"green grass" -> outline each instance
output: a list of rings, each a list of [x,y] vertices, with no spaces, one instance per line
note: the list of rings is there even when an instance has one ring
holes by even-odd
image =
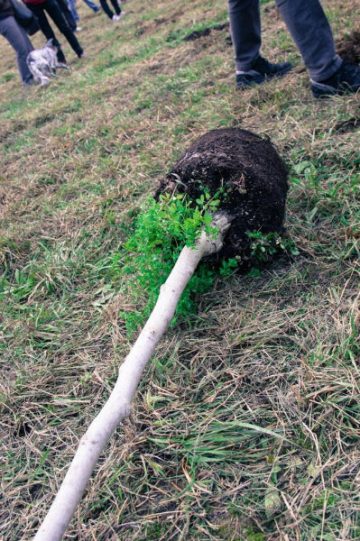
[[[199,135],[215,127],[241,126],[271,138],[290,167],[290,184],[286,223],[289,236],[300,255],[280,258],[263,271],[217,278],[209,291],[197,298],[197,311],[170,329],[145,373],[130,417],[110,441],[65,539],[105,540],[328,541],[360,539],[357,480],[359,473],[359,214],[360,159],[357,130],[345,122],[358,117],[358,95],[316,103],[311,97],[306,73],[293,73],[283,79],[240,93],[234,89],[233,53],[226,41],[229,31],[215,28],[226,20],[225,4],[219,0],[188,2],[158,0],[146,7],[138,0],[128,0],[126,17],[117,26],[79,6],[84,30],[78,37],[88,52],[84,61],[77,61],[65,44],[72,68],[43,89],[34,88],[25,95],[19,87],[12,49],[0,59],[0,126],[1,153],[0,192],[0,313],[1,413],[0,444],[5,466],[1,481],[0,537],[7,541],[32,538],[84,430],[107,397],[129,345],[123,313],[131,314],[139,308],[130,292],[132,284],[114,273],[114,262],[128,239],[138,210],[182,152]],[[288,57],[300,68],[299,56],[270,3],[264,2],[264,54],[272,60]],[[337,1],[329,0],[325,6],[333,23],[336,40],[356,26],[352,2],[340,9]],[[193,41],[183,41],[190,33],[210,28],[210,33]],[[262,238],[254,249],[261,250]]]

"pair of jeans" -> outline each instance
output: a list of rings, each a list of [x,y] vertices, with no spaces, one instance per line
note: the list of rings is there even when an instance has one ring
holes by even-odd
[[[76,19],[75,19],[67,1],[68,0],[56,0],[57,3],[68,25],[73,32],[75,32],[77,26]]]
[[[85,4],[96,13],[100,10],[99,6],[95,4],[92,0],[84,0]]]
[[[106,0],[100,0],[100,3],[103,10],[111,20],[114,14],[109,7]],[[118,0],[111,0],[111,3],[115,11],[116,15],[120,15],[121,11],[120,4],[119,6]]]
[[[68,8],[76,24],[80,19],[80,18],[76,8],[76,4],[75,0],[68,0],[67,4],[68,6]]]
[[[31,84],[33,80],[33,77],[27,65],[26,61],[28,54],[34,49],[27,34],[23,28],[18,24],[13,16],[10,16],[0,20],[0,34],[8,41],[15,51],[17,56],[17,61],[19,73],[23,84]]]
[[[324,80],[332,76],[339,68],[342,62],[341,58],[336,54],[332,31],[319,0],[276,0],[277,7],[293,39],[301,54],[311,78],[316,81]],[[236,71],[249,71],[253,62],[257,59],[260,53],[261,41],[261,26],[259,0],[228,0],[231,33],[235,51]]]
[[[83,55],[83,50],[75,35],[69,26],[56,1],[57,0],[46,0],[44,3],[36,5],[28,4],[28,7],[31,9],[38,19],[39,24],[42,31],[48,40],[52,39],[54,44],[59,48],[57,55],[59,62],[67,63],[63,52],[60,47],[60,44],[55,36],[54,32],[51,27],[46,16],[46,12],[50,16],[62,34],[63,34],[79,58]]]

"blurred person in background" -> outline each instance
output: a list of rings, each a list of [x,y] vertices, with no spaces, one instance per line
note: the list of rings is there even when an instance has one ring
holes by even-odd
[[[115,13],[113,13],[113,12],[108,5],[106,0],[100,0],[100,3],[102,8],[105,13],[111,20],[115,22],[119,20],[123,14],[119,3],[118,0],[110,0],[113,7],[115,11]]]
[[[17,61],[19,73],[23,84],[25,85],[29,85],[33,84],[33,77],[27,65],[26,61],[28,54],[34,49],[26,32],[16,21],[14,15],[15,15],[10,0],[0,0],[0,33],[10,44],[16,52]]]
[[[54,44],[58,47],[58,52],[57,57],[59,62],[66,64],[67,62],[64,54],[46,15],[50,16],[60,31],[65,37],[76,54],[79,58],[83,57],[84,53],[83,49],[69,25],[56,0],[24,0],[26,4],[31,10],[37,18],[41,29],[47,40],[52,39]]]
[[[75,32],[77,31],[77,23],[79,19],[79,15],[78,15],[75,7],[75,13],[70,5],[70,0],[69,1],[65,0],[56,0],[69,26],[72,31]]]
[[[100,11],[100,7],[91,0],[84,0],[84,2],[94,13],[98,13]]]

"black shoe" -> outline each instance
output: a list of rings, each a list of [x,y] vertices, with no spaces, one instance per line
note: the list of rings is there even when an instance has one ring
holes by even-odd
[[[25,81],[23,81],[23,85],[24,87],[28,87],[33,86],[37,84],[34,78],[32,76],[31,78]]]
[[[244,72],[236,73],[236,80],[237,88],[241,89],[256,84],[260,84],[270,79],[286,75],[292,68],[292,64],[288,62],[273,64],[260,56],[252,63],[251,70]]]
[[[329,78],[322,81],[315,81],[311,80],[311,89],[314,97],[319,98],[328,97],[334,95],[342,95],[346,93],[354,93],[358,91],[360,87],[360,66],[343,62],[339,69]]]

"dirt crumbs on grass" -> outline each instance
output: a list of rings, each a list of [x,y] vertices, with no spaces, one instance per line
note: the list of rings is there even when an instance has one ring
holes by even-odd
[[[345,121],[339,122],[335,125],[335,128],[334,128],[337,133],[346,133],[352,131],[354,131],[360,127],[360,117],[354,117]]]
[[[250,241],[246,232],[256,230],[264,233],[281,232],[284,218],[286,197],[288,188],[286,167],[271,142],[248,131],[236,128],[211,130],[196,140],[179,160],[161,183],[156,196],[164,192],[172,192],[176,190],[187,193],[194,201],[200,196],[206,188],[212,196],[217,197],[220,190],[223,201],[221,208],[234,218],[222,250],[217,258],[240,256],[245,263],[250,257]]]
[[[348,35],[339,40],[336,45],[338,54],[346,61],[352,63],[360,63],[360,31],[354,30]]]
[[[202,30],[194,31],[189,34],[185,36],[184,41],[193,41],[202,37],[208,36],[213,31],[220,31],[225,29],[229,27],[229,22],[224,22],[226,23],[222,23],[209,27],[205,28]]]

